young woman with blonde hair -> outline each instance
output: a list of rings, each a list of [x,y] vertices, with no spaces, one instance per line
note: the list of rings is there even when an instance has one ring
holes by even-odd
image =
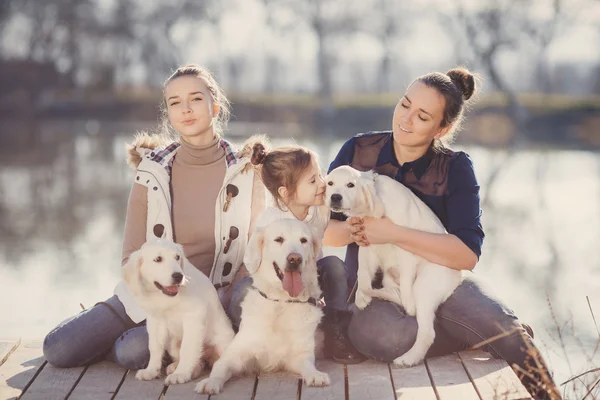
[[[249,234],[255,217],[263,211],[266,199],[264,187],[251,167],[249,157],[236,153],[221,134],[230,114],[228,100],[210,72],[205,68],[195,65],[188,65],[177,69],[166,81],[163,88],[165,116],[165,126],[161,135],[140,135],[129,149],[129,163],[136,171],[127,209],[122,256],[122,263],[147,240],[157,237],[170,239],[182,245],[186,256],[193,265],[210,278],[217,289],[226,311],[238,309],[230,301],[236,282],[246,274],[242,262]],[[44,340],[44,355],[50,364],[60,367],[72,367],[84,365],[107,358],[128,369],[143,369],[149,360],[148,339],[144,313],[136,304],[123,281],[115,289],[115,295],[63,322],[49,333]]]

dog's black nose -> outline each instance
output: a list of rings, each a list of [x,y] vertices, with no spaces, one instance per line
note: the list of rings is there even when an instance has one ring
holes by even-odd
[[[342,200],[342,195],[335,193],[337,194],[332,194],[331,197],[330,196],[332,202],[336,203],[340,203]]]
[[[183,278],[183,274],[178,272],[174,273],[173,272],[172,276],[174,283],[178,284],[182,282]]]
[[[302,262],[302,257],[300,254],[296,253],[290,253],[287,257],[287,264],[286,268],[290,270],[294,270],[298,269],[298,268]]]

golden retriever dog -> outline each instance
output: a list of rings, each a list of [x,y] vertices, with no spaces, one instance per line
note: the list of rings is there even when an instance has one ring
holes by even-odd
[[[412,348],[403,355],[394,360],[394,364],[401,366],[412,366],[421,362],[435,338],[434,325],[435,313],[439,305],[449,297],[460,283],[462,279],[462,272],[427,261],[392,244],[360,246],[357,290],[354,304],[360,309],[364,309],[371,301],[372,297],[379,297],[403,306],[407,314],[416,317],[418,324],[417,338]],[[386,216],[398,225],[433,233],[446,233],[444,226],[432,210],[415,195],[410,189],[391,178],[371,172],[361,172],[349,166],[341,166],[332,171],[326,178],[326,204],[335,212],[342,212],[348,216],[380,218]],[[383,288],[374,290],[371,285],[372,280],[378,269],[383,270]]]
[[[287,219],[277,221],[256,230],[251,237],[244,259],[245,264],[254,282],[242,303],[242,317],[239,331],[223,355],[214,365],[209,378],[202,380],[195,388],[197,393],[218,394],[230,377],[247,372],[284,370],[299,374],[308,386],[325,386],[330,384],[328,375],[315,369],[315,330],[323,315],[317,303],[321,293],[318,283],[316,258],[320,250],[320,242],[309,226],[298,220]]]
[[[215,289],[208,278],[191,264],[185,257],[181,246],[165,239],[157,239],[146,242],[139,250],[132,254],[122,270],[124,280],[141,308],[147,313],[147,322],[150,356],[148,367],[137,372],[136,378],[140,380],[151,380],[160,377],[164,352],[167,351],[173,361],[167,368],[167,376],[164,383],[168,385],[187,382],[200,376],[203,369],[203,359],[209,363],[222,354],[233,338],[234,334],[230,321],[222,307]]]

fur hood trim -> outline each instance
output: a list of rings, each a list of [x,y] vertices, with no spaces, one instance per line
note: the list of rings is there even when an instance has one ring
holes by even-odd
[[[127,162],[130,167],[135,170],[139,165],[145,155],[158,147],[162,147],[168,144],[165,138],[158,134],[150,134],[144,131],[136,134],[133,143],[126,143]]]

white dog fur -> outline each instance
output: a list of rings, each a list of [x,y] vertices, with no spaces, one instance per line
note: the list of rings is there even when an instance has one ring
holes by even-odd
[[[215,363],[209,378],[202,380],[194,389],[199,393],[215,394],[221,391],[225,383],[233,376],[248,372],[284,370],[300,374],[307,386],[329,386],[329,376],[315,368],[315,332],[323,311],[312,303],[322,294],[317,279],[316,258],[320,250],[320,242],[309,226],[298,220],[287,219],[276,221],[256,230],[252,236],[244,260],[245,264],[253,280],[253,285],[242,302],[242,317],[240,330],[221,358]],[[291,295],[289,291],[290,275],[296,287]],[[288,260],[295,260],[292,265]]]
[[[141,307],[147,314],[150,357],[148,368],[137,371],[136,378],[140,380],[153,380],[161,375],[163,353],[167,350],[174,362],[167,367],[165,385],[183,383],[201,376],[203,367],[202,359],[210,363],[221,355],[234,337],[232,326],[222,307],[215,289],[208,278],[191,264],[185,257],[181,246],[165,239],[155,239],[144,244],[141,249],[132,254],[122,271],[124,280]]]
[[[379,297],[403,306],[408,315],[415,316],[419,325],[415,343],[409,351],[394,360],[394,364],[401,366],[411,366],[420,363],[425,356],[435,337],[434,326],[435,313],[439,305],[450,296],[462,280],[462,272],[433,263],[406,251],[393,244],[360,246],[359,257],[358,282],[355,303],[359,309],[364,309],[371,301],[372,297]],[[349,166],[341,166],[332,171],[326,178],[326,203],[334,211],[357,217],[387,217],[398,225],[433,233],[446,233],[444,226],[432,210],[404,185],[384,175],[379,175],[371,171],[361,172]],[[371,285],[372,280],[379,267],[383,272],[383,289],[373,289]]]

